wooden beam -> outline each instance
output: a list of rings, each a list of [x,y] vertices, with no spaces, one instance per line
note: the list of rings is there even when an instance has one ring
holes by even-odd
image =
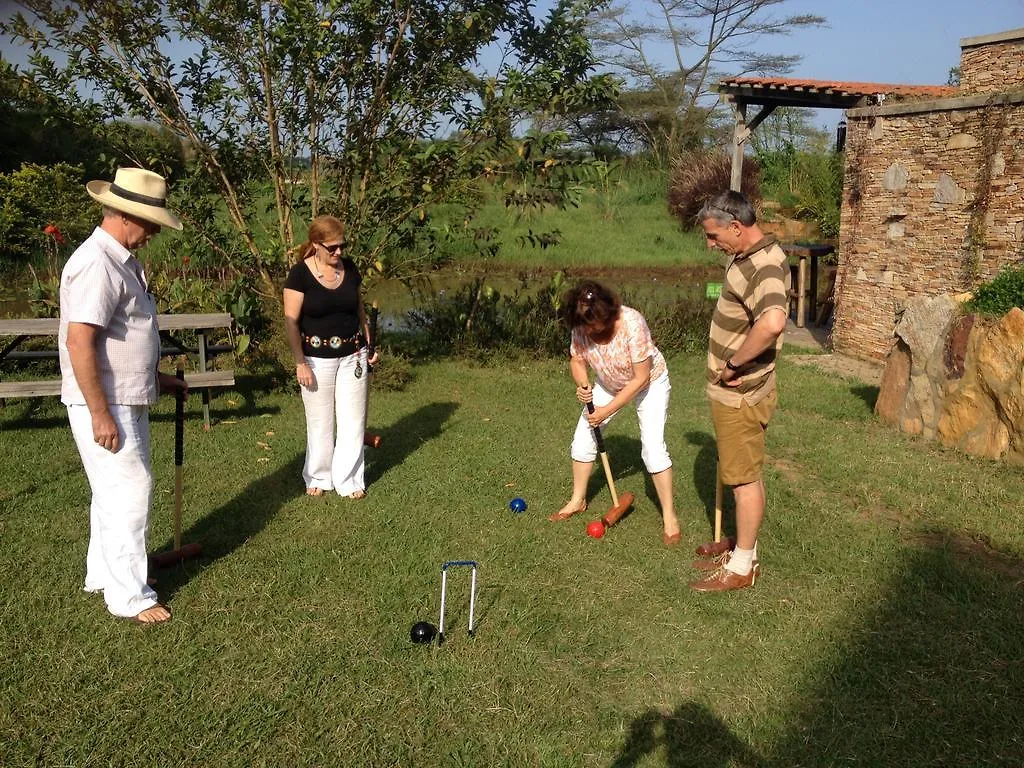
[[[746,110],[746,102],[734,100],[733,105],[734,116],[736,120],[734,134],[730,189],[737,192],[741,191],[743,158],[745,139],[749,132],[745,124]]]

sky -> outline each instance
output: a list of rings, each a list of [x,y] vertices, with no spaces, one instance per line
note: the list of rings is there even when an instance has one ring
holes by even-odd
[[[1024,0],[787,0],[780,8],[780,15],[815,14],[827,18],[828,27],[799,29],[789,36],[763,38],[759,47],[763,51],[802,55],[802,60],[788,77],[897,84],[946,85],[950,68],[959,66],[960,40],[1024,27]],[[834,126],[842,115],[842,110],[819,110],[814,124]]]
[[[776,10],[778,15],[816,14],[825,17],[828,23],[826,27],[797,29],[789,36],[766,36],[759,41],[758,49],[765,52],[799,54],[802,59],[790,76],[798,77],[898,84],[944,85],[948,79],[950,69],[959,65],[960,39],[1024,28],[1024,0],[785,0]],[[841,110],[818,110],[812,123],[832,130],[842,115]],[[12,50],[9,42],[2,40],[0,45],[6,57],[18,63],[24,62],[24,52]],[[0,11],[8,12],[12,4],[7,0],[0,0]],[[550,0],[537,0],[539,9],[550,5]]]

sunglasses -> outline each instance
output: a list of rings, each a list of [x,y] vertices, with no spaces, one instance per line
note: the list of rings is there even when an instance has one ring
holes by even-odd
[[[319,243],[320,246],[330,254],[333,255],[340,252],[345,246],[345,242],[341,242],[339,243],[331,244]]]

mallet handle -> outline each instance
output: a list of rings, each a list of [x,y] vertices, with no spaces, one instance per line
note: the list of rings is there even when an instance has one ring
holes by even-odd
[[[714,540],[716,543],[721,541],[722,535],[722,512],[724,489],[721,477],[720,466],[716,464],[716,480],[715,503],[715,525]]]
[[[367,341],[367,359],[372,358],[375,352],[376,347],[379,307],[376,299],[372,304],[368,314],[369,337]],[[372,366],[368,365],[368,372],[372,372]]]
[[[602,463],[613,502],[613,506],[618,506],[618,497],[614,483],[601,430],[598,426],[593,426],[592,429],[601,459]],[[592,402],[586,402],[588,413],[592,414],[595,410]]]
[[[175,484],[174,507],[174,546],[176,550],[181,548],[181,531],[183,492],[183,462],[184,420],[184,393],[179,387],[176,391],[175,426]],[[176,377],[180,380],[184,380],[184,370],[180,365],[176,371]]]

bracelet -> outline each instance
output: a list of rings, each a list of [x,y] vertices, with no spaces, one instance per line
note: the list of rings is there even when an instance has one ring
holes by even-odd
[[[725,367],[731,371],[735,372],[739,370],[743,366],[737,366],[733,365],[731,359],[725,362]]]

